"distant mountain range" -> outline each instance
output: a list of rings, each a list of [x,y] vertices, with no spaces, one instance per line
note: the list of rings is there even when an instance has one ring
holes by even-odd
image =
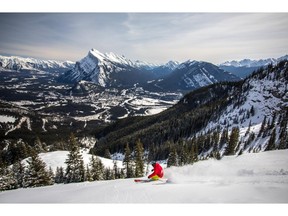
[[[17,56],[11,56],[9,57],[0,55],[0,68],[14,70],[18,71],[21,70],[35,70],[50,71],[50,70],[54,71],[58,69],[62,70],[66,70],[71,68],[74,67],[75,63],[71,61],[65,61],[45,60],[41,60],[33,58],[25,58]]]
[[[149,89],[170,91],[181,90],[192,90],[203,86],[221,81],[232,81],[239,80],[240,78],[221,69],[217,66],[207,62],[201,62],[189,60],[180,64],[179,62],[171,61],[162,65],[155,65],[139,61],[134,62],[121,56],[111,53],[103,54],[94,49],[89,51],[88,55],[76,63],[74,68],[68,71],[58,79],[61,81],[71,83],[79,82],[81,80],[91,81],[103,87],[131,87],[138,84]]]
[[[288,59],[288,55],[287,55],[277,58],[271,58],[256,60],[245,59],[237,61],[235,60],[231,61],[227,61],[219,65],[220,68],[224,70],[232,73],[242,78],[244,78],[246,77],[254,71],[261,67],[266,66],[269,64],[275,64],[283,60]]]
[[[134,61],[128,59],[124,56],[115,54],[111,52],[104,54],[95,49],[91,49],[86,57],[76,62],[68,61],[42,60],[31,58],[26,58],[15,56],[8,57],[0,55],[0,68],[14,70],[27,70],[56,71],[64,73],[59,77],[58,82],[75,83],[83,80],[90,81],[102,87],[112,87],[121,88],[132,87],[136,84],[147,88],[147,89],[156,91],[160,90],[173,91],[177,90],[186,91],[192,90],[203,86],[221,81],[234,81],[246,77],[254,71],[261,67],[271,64],[275,64],[281,60],[288,59],[288,55],[277,58],[270,58],[257,60],[245,59],[237,61],[227,61],[218,65],[214,65],[208,62],[188,60],[182,63],[175,61],[170,61],[165,64],[154,64],[138,60]]]
[[[219,65],[220,66],[226,66],[243,67],[257,67],[266,66],[271,63],[274,64],[278,62],[283,60],[288,59],[288,55],[283,56],[278,58],[270,58],[257,60],[245,59],[237,61],[235,60],[231,61],[227,61]]]

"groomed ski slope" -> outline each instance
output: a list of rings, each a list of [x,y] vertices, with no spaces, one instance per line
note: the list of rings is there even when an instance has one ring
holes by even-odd
[[[171,167],[165,169],[165,177],[169,179],[172,183],[164,183],[159,181],[146,183],[134,183],[133,179],[126,179],[106,181],[101,181],[67,184],[63,184],[44,187],[20,189],[0,192],[0,203],[89,203],[152,203],[228,203],[288,203],[288,150],[279,150],[266,152],[245,154],[237,157],[233,156],[225,157],[219,161],[212,159],[201,161],[192,165],[181,167]]]

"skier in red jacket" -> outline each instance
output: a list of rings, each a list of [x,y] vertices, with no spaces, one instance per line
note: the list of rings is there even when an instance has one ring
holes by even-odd
[[[154,172],[148,176],[149,179],[154,180],[158,180],[163,177],[164,173],[163,169],[159,163],[154,163],[156,162],[152,163],[152,165],[154,169],[152,171]]]

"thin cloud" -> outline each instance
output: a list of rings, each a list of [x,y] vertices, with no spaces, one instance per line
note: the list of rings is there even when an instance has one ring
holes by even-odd
[[[282,13],[31,13],[12,14],[3,12],[0,16],[0,52],[41,58],[46,59],[72,60],[76,61],[84,57],[90,48],[95,48],[102,52],[113,52],[124,55],[133,60],[138,59],[158,63],[162,63],[172,59],[180,61],[191,59],[209,61],[215,63],[220,63],[227,60],[246,58],[256,58],[277,57],[287,54],[288,46],[288,13]]]

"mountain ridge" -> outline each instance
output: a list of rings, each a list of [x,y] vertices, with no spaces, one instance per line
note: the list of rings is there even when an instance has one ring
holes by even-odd
[[[139,65],[139,61],[134,62],[125,58],[124,56],[120,56],[113,53],[109,53],[103,54],[95,49],[91,49],[86,57],[77,62],[74,68],[68,71],[63,76],[59,77],[61,81],[68,82],[78,82],[81,80],[91,81],[96,83],[103,87],[109,87],[132,86],[137,83],[148,88],[157,88],[168,90],[192,90],[198,87],[220,81],[227,81],[225,80],[233,81],[239,79],[234,75],[228,73],[207,62],[207,63],[190,60],[181,63],[174,61],[170,61],[162,65],[153,65],[149,64],[145,66],[146,63],[141,62]],[[202,66],[204,68],[202,72],[198,71],[197,74],[189,76],[185,73],[190,73],[192,69],[184,67],[184,65],[190,65],[192,68],[194,63],[197,68],[197,64]],[[182,74],[177,75],[176,71],[182,69]],[[209,70],[214,70],[212,75]],[[196,82],[201,82],[202,80],[204,83],[199,84]],[[122,80],[125,75],[126,79]],[[167,78],[172,75],[174,77]],[[183,85],[187,85],[184,88]]]
[[[32,58],[26,58],[18,56],[6,56],[0,55],[0,67],[7,69],[19,71],[20,70],[34,70],[32,69],[39,70],[47,70],[64,69],[68,69],[73,67],[75,63],[69,60],[65,61],[47,60],[43,60]]]
[[[221,66],[226,66],[243,67],[257,67],[266,66],[269,64],[274,64],[285,59],[288,59],[288,55],[286,55],[276,58],[258,59],[259,60],[246,59],[238,60],[226,61],[218,65]]]
[[[227,61],[218,65],[220,68],[231,73],[244,79],[244,78],[248,76],[254,71],[260,68],[260,67],[264,67],[270,64],[276,64],[281,61],[287,59],[288,59],[288,55],[286,55],[276,58],[271,58],[254,60],[248,59]]]

